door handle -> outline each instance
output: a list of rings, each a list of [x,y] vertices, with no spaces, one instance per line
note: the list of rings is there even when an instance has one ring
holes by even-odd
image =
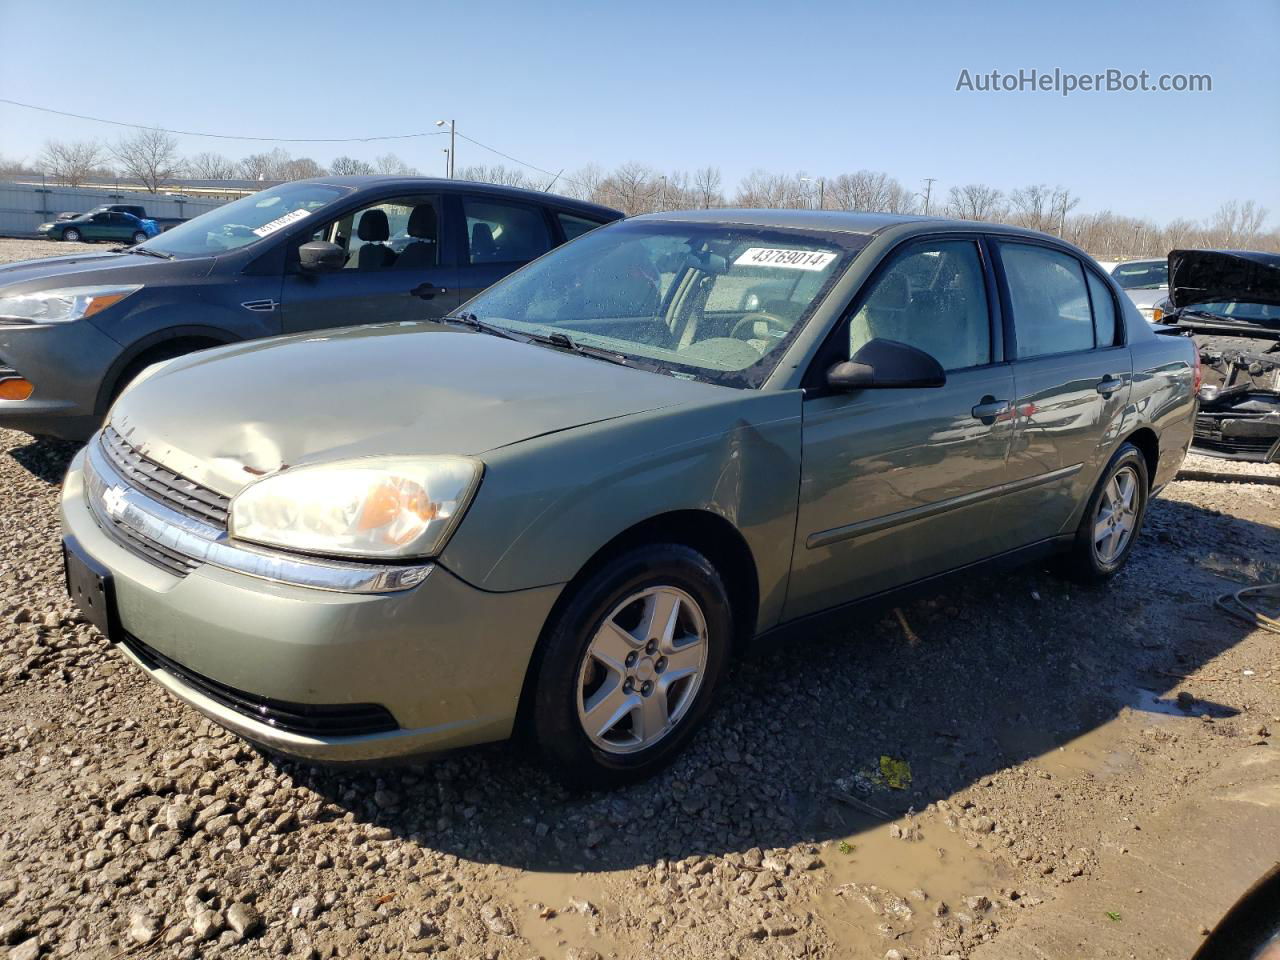
[[[971,409],[971,415],[988,425],[993,424],[997,419],[1009,414],[1012,410],[1011,403],[1007,400],[998,400],[988,394],[976,405]]]
[[[1097,384],[1096,389],[1098,393],[1104,396],[1108,396],[1120,389],[1124,384],[1123,378],[1115,378],[1108,374]]]
[[[411,295],[428,300],[432,299],[437,293],[442,294],[447,293],[447,288],[443,287],[435,287],[431,282],[427,281],[409,291]]]

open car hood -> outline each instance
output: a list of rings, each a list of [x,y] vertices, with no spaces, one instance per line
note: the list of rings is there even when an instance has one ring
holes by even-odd
[[[1246,251],[1174,250],[1169,255],[1169,298],[1173,306],[1178,309],[1202,303],[1240,301],[1259,304],[1280,305],[1280,254]]]

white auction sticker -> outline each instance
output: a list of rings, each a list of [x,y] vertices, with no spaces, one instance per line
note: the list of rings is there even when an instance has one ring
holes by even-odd
[[[734,262],[734,266],[778,267],[810,271],[821,271],[837,258],[837,253],[775,248],[747,248]]]
[[[303,209],[296,209],[254,230],[254,234],[260,237],[264,237],[308,216],[310,211]]]

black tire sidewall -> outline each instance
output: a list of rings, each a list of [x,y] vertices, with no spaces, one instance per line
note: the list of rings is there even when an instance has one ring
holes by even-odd
[[[717,570],[705,556],[689,547],[668,544],[644,546],[618,554],[580,584],[549,626],[534,682],[531,730],[540,749],[562,780],[579,787],[610,786],[645,778],[672,760],[705,719],[713,704],[732,641],[734,620],[727,590]],[[577,717],[577,685],[582,662],[591,639],[605,618],[622,600],[646,587],[670,585],[688,593],[700,605],[707,627],[709,649],[706,670],[695,700],[676,728],[651,747],[633,754],[610,754],[590,742]]]
[[[1136,544],[1145,516],[1149,493],[1149,480],[1146,458],[1133,444],[1125,443],[1113,455],[1088,501],[1074,545],[1075,561],[1078,571],[1094,581],[1108,579],[1124,567]],[[1133,532],[1119,556],[1109,564],[1102,564],[1094,550],[1093,531],[1099,502],[1112,478],[1123,466],[1133,466],[1138,476],[1138,491],[1139,503]]]

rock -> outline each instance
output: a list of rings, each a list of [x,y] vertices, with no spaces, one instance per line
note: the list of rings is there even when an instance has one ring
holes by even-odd
[[[135,909],[130,914],[127,932],[130,939],[139,944],[146,944],[151,942],[159,932],[159,923],[156,917],[145,910]]]
[[[249,936],[258,930],[262,925],[262,918],[255,908],[243,902],[236,902],[227,910],[226,919],[231,929],[241,936]]]
[[[222,917],[217,911],[206,909],[196,915],[192,922],[192,931],[198,940],[207,940],[215,938],[224,928],[224,922]]]
[[[990,833],[994,831],[995,823],[991,817],[984,815],[974,818],[972,822],[974,830],[979,833]]]
[[[111,852],[104,848],[96,848],[85,855],[84,864],[86,870],[97,870],[107,863],[112,857]]]
[[[588,948],[574,947],[570,947],[565,954],[565,960],[604,960],[599,952]]]
[[[904,960],[904,954],[899,950],[895,948],[890,948],[884,955],[884,960]]]
[[[0,923],[0,944],[7,944],[14,943],[22,939],[28,932],[29,923],[27,919],[22,917],[18,917]]]
[[[992,905],[988,897],[981,895],[964,897],[964,902],[969,909],[975,912],[981,913],[990,909]]]
[[[314,896],[308,895],[297,899],[292,904],[290,910],[291,916],[300,920],[307,921],[313,920],[320,913],[320,905]]]
[[[515,928],[511,921],[501,914],[496,907],[491,904],[487,904],[481,909],[480,917],[485,926],[497,936],[508,937],[515,935]]]
[[[26,940],[9,950],[7,960],[37,960],[41,950],[41,944],[38,937],[33,937]]]
[[[1196,697],[1187,691],[1180,691],[1176,696],[1176,702],[1177,706],[1185,711],[1189,711],[1193,708],[1197,701]]]
[[[175,801],[161,808],[158,819],[169,829],[178,832],[185,832],[191,827],[195,814],[193,807],[187,803],[179,801]]]

